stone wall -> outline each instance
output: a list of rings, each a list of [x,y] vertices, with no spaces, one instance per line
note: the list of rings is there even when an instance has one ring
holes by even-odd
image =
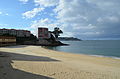
[[[3,46],[16,45],[16,37],[10,37],[4,36],[0,36],[0,47]]]

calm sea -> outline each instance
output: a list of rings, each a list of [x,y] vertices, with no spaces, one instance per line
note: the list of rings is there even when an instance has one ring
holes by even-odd
[[[105,56],[109,57],[120,58],[120,40],[86,40],[84,41],[62,41],[63,43],[70,44],[69,46],[63,46],[49,47],[46,48],[54,50],[58,51],[67,52],[80,54],[84,54],[96,56]]]

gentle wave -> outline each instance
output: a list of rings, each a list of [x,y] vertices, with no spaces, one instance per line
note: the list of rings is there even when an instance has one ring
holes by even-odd
[[[95,56],[100,57],[107,57],[116,59],[120,59],[120,40],[88,40],[86,41],[62,41],[63,43],[68,44],[70,45],[68,46],[60,46],[52,47],[48,47],[46,48],[50,49],[63,52],[69,52],[67,53],[71,52],[70,53],[82,54]]]
[[[99,55],[89,55],[91,56],[100,57],[104,57],[116,59],[120,59],[120,57],[111,56],[107,56]]]

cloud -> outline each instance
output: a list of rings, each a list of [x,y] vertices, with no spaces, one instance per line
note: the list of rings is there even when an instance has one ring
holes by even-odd
[[[29,11],[26,12],[22,14],[23,16],[23,18],[27,18],[27,19],[35,17],[37,14],[38,13],[44,10],[44,8],[34,8],[33,10]]]
[[[0,11],[0,15],[5,16],[9,16],[9,14],[5,12]]]
[[[42,27],[49,28],[49,30],[53,30],[55,26],[56,28],[57,26],[57,24],[55,23],[53,23],[53,21],[47,18],[44,19],[36,20],[31,23],[31,27],[30,28],[32,29],[32,33],[35,35],[37,35],[37,29],[38,27]]]
[[[28,2],[30,0],[19,0],[20,2],[24,3],[24,4]]]
[[[56,14],[57,12],[57,17],[56,17],[60,23],[61,23],[64,28],[65,33],[66,32],[70,32],[72,33],[71,35],[81,38],[95,38],[107,36],[113,36],[117,34],[120,34],[120,31],[116,30],[118,29],[120,29],[120,11],[118,7],[120,7],[119,1],[117,0],[105,0],[107,1],[101,0],[98,1],[94,0],[70,0],[72,1],[66,0],[60,0],[58,5],[54,10]],[[113,30],[114,28],[115,30]]]
[[[35,4],[40,6],[47,7],[53,6],[57,5],[57,4],[59,0],[34,0]]]
[[[2,13],[3,12],[0,12],[0,16]]]
[[[8,13],[4,14],[8,16],[9,14]]]
[[[30,11],[23,13],[24,18],[32,18],[34,17],[40,12],[42,11],[45,12],[44,13],[48,11],[43,11],[45,9],[53,6],[55,7],[51,9],[49,9],[54,11],[54,13],[48,13],[51,15],[46,18],[47,16],[45,18],[38,20],[34,21],[31,26],[32,28],[36,27],[35,28],[39,26],[43,27],[47,27],[51,29],[51,26],[58,26],[63,30],[64,34],[64,36],[73,36],[85,39],[98,38],[120,38],[120,30],[119,32],[120,26],[120,11],[119,9],[120,5],[120,1],[118,0],[34,0],[34,2],[35,4],[38,8],[37,8],[35,8],[31,11]],[[52,21],[51,20],[50,16],[54,18],[55,18],[55,20],[54,22]],[[40,9],[37,9],[40,7],[44,8],[43,9],[43,10]],[[53,16],[54,15],[56,16]]]
[[[38,13],[42,11],[47,7],[49,7],[57,5],[57,4],[59,0],[34,0],[35,5],[37,5],[37,8],[33,8],[33,10],[29,11],[28,11],[22,14],[23,18],[25,18],[29,19],[35,17]],[[19,0],[26,3],[29,1],[27,0]],[[49,15],[51,16],[55,15],[53,14]],[[44,11],[44,13],[45,13],[45,12]]]
[[[0,23],[0,28],[4,28],[9,25],[7,24]]]

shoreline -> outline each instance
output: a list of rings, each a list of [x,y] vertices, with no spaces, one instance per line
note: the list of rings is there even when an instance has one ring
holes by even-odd
[[[47,48],[43,46],[40,46],[43,48],[47,50],[50,50],[58,52],[68,53],[72,54],[83,55],[95,57],[96,57],[109,58],[115,59],[119,59],[120,61],[120,57],[112,56],[108,56],[100,55],[96,55],[88,54],[78,53],[66,52],[54,50]]]
[[[109,58],[116,59],[120,60],[120,57],[111,56],[107,56],[99,55],[90,55],[88,56],[98,57]]]
[[[0,62],[1,62],[0,66],[1,72],[0,70],[0,79],[4,79],[2,77],[6,77],[6,79],[10,79],[8,78],[15,79],[36,79],[34,78],[41,79],[119,79],[120,77],[120,60],[118,59],[109,58],[105,57],[98,57],[86,55],[69,53],[63,52],[61,52],[44,48],[39,46],[31,46],[25,45],[21,45],[19,46],[12,46],[4,47],[0,48]],[[1,55],[2,54],[4,55]],[[5,55],[7,56],[4,56]]]

